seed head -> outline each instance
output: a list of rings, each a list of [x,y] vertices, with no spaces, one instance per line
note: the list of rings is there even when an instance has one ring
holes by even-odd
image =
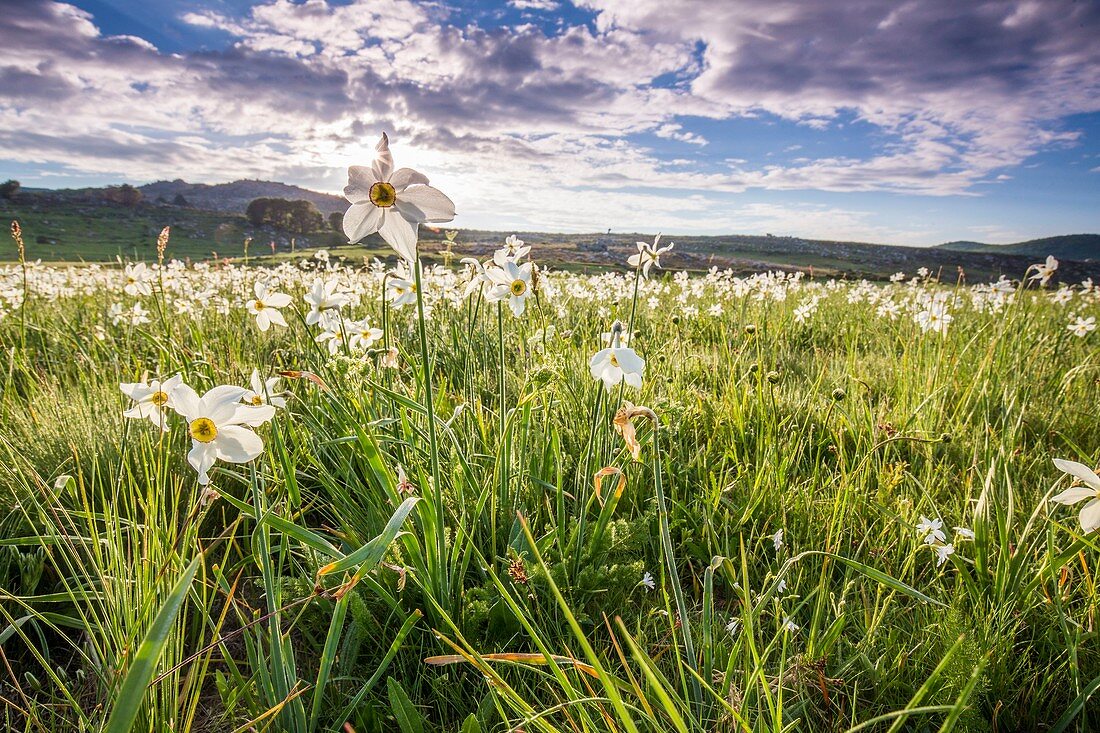
[[[529,576],[527,575],[523,558],[517,557],[509,561],[508,568],[508,575],[515,584],[526,585],[529,581]]]
[[[25,248],[20,223],[16,220],[11,221],[11,234],[17,246],[19,257],[21,263],[25,262]]]
[[[157,252],[158,262],[162,263],[170,235],[170,226],[165,226],[160,233],[157,240]]]

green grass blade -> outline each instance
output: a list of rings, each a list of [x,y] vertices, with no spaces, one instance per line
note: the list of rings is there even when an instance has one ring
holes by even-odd
[[[182,575],[158,612],[137,651],[115,699],[115,703],[103,733],[129,733],[138,716],[146,691],[154,675],[157,662],[173,629],[176,617],[183,605],[192,582],[202,562],[200,555],[193,560]]]

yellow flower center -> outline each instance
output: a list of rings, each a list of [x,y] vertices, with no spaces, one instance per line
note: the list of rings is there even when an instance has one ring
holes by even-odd
[[[514,296],[522,296],[526,292],[527,286],[523,280],[518,279],[513,281],[510,287],[511,294]]]
[[[218,432],[215,423],[210,419],[206,417],[200,417],[191,422],[189,428],[191,436],[196,440],[203,443],[208,443],[212,441],[216,438]]]
[[[372,186],[369,192],[370,201],[376,206],[386,208],[393,206],[396,201],[396,192],[393,186],[387,182],[376,182]]]
[[[253,306],[255,310],[260,311],[265,308],[265,304],[259,300],[254,300]]]
[[[255,406],[259,406],[263,404],[263,398],[259,394],[255,394],[251,399],[251,404]]]
[[[610,356],[610,364],[615,367],[620,367],[619,361],[613,352]]]
[[[162,406],[167,403],[169,397],[166,392],[161,391],[157,391],[152,395],[150,399],[153,404],[157,406]]]

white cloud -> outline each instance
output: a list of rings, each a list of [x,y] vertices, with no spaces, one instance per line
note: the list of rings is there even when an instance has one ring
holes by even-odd
[[[556,0],[508,0],[508,5],[520,10],[554,11],[560,8],[561,3]]]
[[[784,188],[818,184],[829,190],[903,190],[929,194],[957,194],[1002,168],[1014,166],[1047,146],[1072,143],[1077,133],[1057,128],[1067,114],[1100,110],[1100,5],[1062,0],[964,4],[948,0],[897,3],[893,0],[799,2],[766,0],[672,3],[661,0],[578,0],[598,13],[597,27],[638,32],[667,43],[701,43],[703,70],[692,79],[690,101],[716,117],[761,110],[821,130],[846,113],[894,138],[892,148],[868,158],[824,160],[790,169],[749,172],[756,185]]]
[[[662,138],[671,139],[696,145],[702,146],[706,145],[708,141],[702,136],[696,133],[684,130],[681,125],[673,123],[667,123],[659,126],[654,132],[655,135]]]
[[[321,0],[262,2],[241,18],[199,11],[183,16],[194,27],[221,29],[235,40],[225,50],[164,54],[141,38],[103,36],[89,13],[64,4],[40,0],[10,7],[0,32],[0,146],[7,160],[143,179],[223,180],[245,176],[288,180],[338,191],[347,165],[367,158],[380,129],[389,130],[399,159],[434,172],[433,181],[451,191],[467,221],[486,225],[503,218],[566,230],[653,226],[682,231],[759,226],[809,235],[800,220],[839,238],[888,237],[864,214],[843,209],[736,209],[728,195],[748,189],[900,192],[938,195],[974,193],[976,183],[993,180],[1038,150],[1074,144],[1078,133],[1059,126],[1065,115],[1100,109],[1100,45],[1093,42],[1100,12],[1085,2],[974,4],[866,0],[860,3],[745,0],[673,3],[652,0],[582,0],[598,14],[595,28],[565,25],[553,32],[531,25],[490,30],[467,22],[442,3],[358,0],[341,6]],[[752,164],[734,152],[723,160],[665,159],[630,137],[638,132],[702,147],[709,141],[681,121],[687,116],[726,119],[779,117],[830,135],[850,121],[873,131],[874,149],[865,155],[804,156],[778,165]],[[515,0],[526,9],[549,9],[547,0]]]

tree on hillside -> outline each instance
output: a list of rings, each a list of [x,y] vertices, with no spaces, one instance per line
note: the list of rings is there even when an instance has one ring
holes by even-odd
[[[343,227],[342,223],[343,219],[343,214],[339,212],[332,212],[328,218],[329,224],[333,231],[339,233],[343,233]]]
[[[245,216],[253,226],[260,226],[266,223],[269,213],[271,199],[263,198],[258,198],[252,200],[248,205],[245,212]]]
[[[304,200],[290,201],[290,230],[299,233],[307,233],[319,231],[324,229],[325,223],[323,216],[312,202]]]
[[[128,207],[133,207],[138,205],[143,199],[143,195],[141,191],[129,184],[123,184],[119,186],[110,186],[105,189],[102,194],[102,198],[106,201]]]
[[[21,185],[19,181],[12,179],[10,179],[0,185],[0,198],[11,199],[15,197],[19,190]]]
[[[270,225],[291,232],[304,234],[322,230],[325,225],[324,218],[312,202],[301,200],[292,201],[278,198],[258,198],[250,202],[245,213],[250,223],[254,226]]]

